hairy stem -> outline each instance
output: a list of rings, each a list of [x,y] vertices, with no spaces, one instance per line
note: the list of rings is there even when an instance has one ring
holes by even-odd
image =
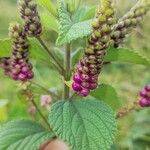
[[[32,99],[31,101],[32,103],[35,107],[37,111],[45,123],[49,129],[51,129],[49,124],[47,120],[43,114],[42,113],[35,101]]]
[[[54,61],[57,64],[57,66],[55,65],[55,67],[57,67],[58,71],[62,74],[64,72],[64,70],[62,66],[48,48],[44,42],[40,37],[36,37],[36,38],[43,47],[49,55]],[[57,66],[58,66],[58,67]]]
[[[71,61],[70,63],[71,57],[71,45],[69,44],[67,44],[65,50],[65,57],[64,66],[65,70],[64,75],[64,81],[69,81],[70,80],[71,66]],[[70,92],[70,88],[65,84],[67,83],[64,83],[64,99],[68,99],[69,97]]]

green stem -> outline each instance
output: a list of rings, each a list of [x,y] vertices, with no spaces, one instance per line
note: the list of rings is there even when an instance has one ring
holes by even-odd
[[[51,129],[49,124],[47,120],[40,110],[38,106],[34,100],[32,99],[31,101],[32,103],[35,107],[37,111],[45,123],[48,127],[50,129]]]
[[[54,67],[57,67],[58,71],[61,72],[61,75],[64,72],[64,70],[62,66],[48,48],[44,42],[40,37],[36,37],[36,38],[39,42],[40,43],[49,55],[55,62],[58,65]],[[59,66],[57,67],[57,66]],[[58,68],[59,67],[59,68]],[[60,71],[61,70],[61,71]]]
[[[67,44],[65,50],[65,57],[64,61],[65,59],[64,64],[65,71],[64,74],[64,80],[66,81],[70,81],[71,66],[71,61],[70,63],[71,59],[71,45],[69,44]],[[64,83],[64,99],[68,99],[69,97],[70,92],[70,88],[65,84],[67,83]]]

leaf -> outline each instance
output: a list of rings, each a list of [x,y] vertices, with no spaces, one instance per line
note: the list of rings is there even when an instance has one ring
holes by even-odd
[[[61,0],[59,7],[59,9],[58,13],[59,11],[60,25],[60,32],[58,38],[56,42],[57,45],[61,45],[66,43],[70,43],[73,40],[75,40],[79,38],[82,38],[89,35],[91,33],[92,29],[91,24],[91,20],[89,20],[81,22],[74,23],[74,22],[71,18],[70,14],[69,13],[66,9],[64,4]]]
[[[57,19],[53,16],[52,15],[45,12],[41,14],[42,25],[47,29],[51,29],[58,33],[59,31],[59,24]]]
[[[57,8],[56,7],[51,0],[37,0],[38,4],[42,6],[48,10],[52,15],[56,17],[57,15]]]
[[[54,137],[55,135],[51,132],[47,131],[40,125],[34,122],[27,120],[24,120],[20,121],[13,121],[8,123],[4,125],[0,128],[0,150],[38,150],[41,145],[42,144],[47,141],[48,141]]]
[[[94,16],[96,11],[97,5],[94,6],[93,6],[86,8],[86,12],[85,10],[84,16],[83,14],[80,20],[82,21],[94,18]]]
[[[124,62],[136,64],[148,66],[150,66],[150,60],[148,59],[144,56],[143,56],[136,51],[131,50],[124,48],[117,48],[119,49],[114,48],[110,48],[108,51],[107,55],[105,57],[105,61],[111,62],[113,61]]]
[[[75,51],[73,52],[71,57],[72,57],[71,61],[72,59],[72,64],[73,66],[79,62],[80,58],[83,53],[83,48],[81,47],[79,48]]]
[[[116,90],[111,86],[106,84],[101,84],[97,89],[91,92],[91,95],[97,99],[102,100],[110,106],[113,110],[117,110],[120,106],[120,104]]]
[[[116,121],[114,115],[112,111],[108,106],[101,102],[93,99],[93,100],[61,101],[60,101],[56,103],[52,106],[51,111],[49,115],[49,121],[53,130],[58,137],[63,140],[69,145],[71,146],[73,150],[105,150],[109,149],[113,142],[115,136],[116,128]]]

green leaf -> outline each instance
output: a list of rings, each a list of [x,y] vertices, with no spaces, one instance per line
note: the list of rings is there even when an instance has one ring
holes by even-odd
[[[112,111],[108,106],[101,102],[93,99],[93,100],[61,101],[60,101],[56,103],[52,106],[51,111],[49,115],[49,121],[53,130],[58,137],[63,140],[69,145],[71,146],[73,150],[109,150],[111,145],[112,145],[115,135],[116,129],[116,121],[114,115]]]
[[[81,47],[79,48],[75,51],[73,52],[71,57],[72,57],[71,61],[72,59],[72,66],[76,65],[79,61],[81,56],[82,56],[83,52],[83,48]]]
[[[120,106],[120,102],[118,98],[117,92],[116,91],[112,86],[105,84],[101,84],[97,89],[91,92],[91,95],[97,99],[102,100],[110,106],[113,110],[117,110]]]
[[[131,50],[124,48],[110,48],[108,51],[107,55],[105,57],[105,61],[110,62],[114,61],[115,63],[115,61],[120,62],[124,62],[136,64],[148,66],[150,66],[150,60],[144,56],[143,56],[136,51]]]
[[[52,132],[47,131],[40,125],[34,122],[27,120],[24,120],[20,121],[16,121],[10,122],[4,125],[0,128],[0,150],[38,150],[41,145],[42,144],[51,139],[55,136]]]
[[[70,43],[73,40],[75,40],[79,38],[82,38],[89,35],[91,33],[92,29],[91,24],[91,20],[84,21],[82,22],[78,22],[74,23],[74,22],[71,18],[70,14],[69,13],[65,7],[64,3],[61,0],[59,7],[59,15],[60,21],[59,19],[60,25],[60,32],[58,38],[56,42],[57,45],[61,45],[66,43]]]
[[[59,31],[59,24],[57,19],[53,16],[52,15],[45,12],[41,14],[42,25],[47,29],[51,29],[58,33]]]
[[[53,16],[57,16],[57,9],[55,5],[53,4],[52,0],[37,0],[38,4],[42,6],[48,10]]]
[[[93,6],[86,8],[86,10],[84,14],[84,16],[83,14],[80,20],[82,21],[94,18],[97,6],[98,5],[94,6]]]

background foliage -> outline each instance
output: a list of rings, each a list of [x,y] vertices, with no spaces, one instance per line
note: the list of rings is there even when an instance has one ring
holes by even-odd
[[[119,95],[119,99],[122,105],[133,102],[137,97],[137,93],[146,83],[150,83],[150,69],[147,67],[136,65],[121,63],[122,64],[113,63],[113,65],[109,65],[103,69],[103,72],[101,76],[101,80],[106,84],[110,85],[116,89]],[[150,122],[149,118],[150,110],[145,110],[141,112],[135,112],[131,114],[126,118],[122,119],[119,123],[119,133],[117,142],[115,146],[119,149],[124,150],[145,150],[150,149],[150,131],[149,126]],[[20,99],[19,87],[15,82],[10,80],[4,76],[2,70],[0,70],[0,123],[19,118],[29,118],[30,116],[27,111],[28,107],[26,103],[22,97]],[[150,57],[150,32],[149,19],[145,19],[142,25],[135,30],[134,34],[131,35],[126,42],[128,48],[144,54],[145,56]],[[17,7],[16,0],[7,0],[3,1],[0,1],[0,39],[8,37],[8,30],[9,22],[16,20],[20,21]],[[35,82],[41,84],[47,88],[51,88],[55,85],[57,89],[58,87],[58,92],[63,89],[60,89],[61,79],[55,71],[51,71],[45,67],[43,63],[35,61],[33,61],[35,67],[34,71],[36,75]],[[121,17],[137,0],[116,0],[118,7],[118,13]],[[49,30],[50,34],[44,34],[44,39],[52,41],[49,44],[53,45],[56,39],[57,38],[53,38],[57,36],[54,31],[58,31],[58,26],[51,24],[53,31]],[[41,94],[45,94],[44,92],[36,87],[34,87],[36,92],[37,101],[39,104],[40,96]],[[96,0],[91,1],[89,0],[83,0],[86,5],[94,7],[97,2]],[[41,17],[45,13],[49,13],[41,11]],[[77,41],[81,43],[84,44],[84,41]],[[45,26],[44,30],[47,30],[47,26]],[[54,18],[45,18],[49,20]]]

